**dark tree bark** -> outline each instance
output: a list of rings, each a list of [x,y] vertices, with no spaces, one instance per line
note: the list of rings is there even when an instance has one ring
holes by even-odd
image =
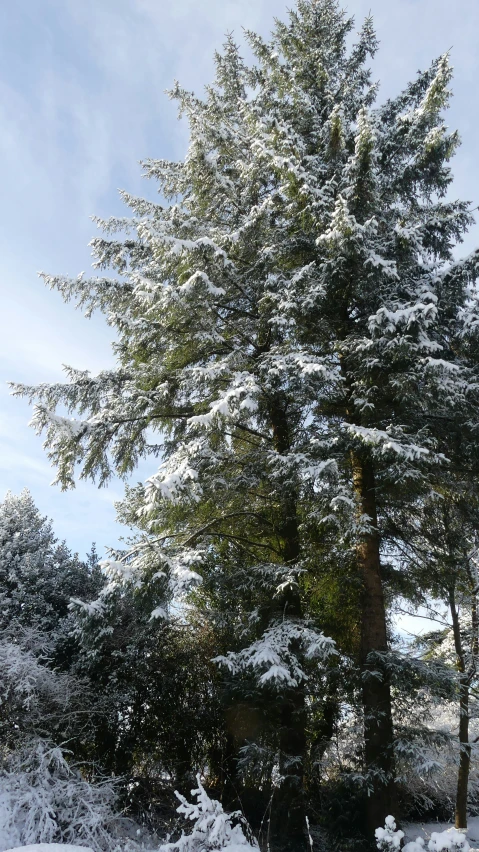
[[[467,829],[467,809],[468,787],[471,753],[471,746],[469,740],[469,689],[470,685],[469,678],[466,668],[466,664],[460,628],[459,616],[456,604],[454,587],[449,592],[449,603],[452,621],[454,642],[459,678],[459,732],[460,758],[456,793],[455,814],[455,828]],[[477,613],[474,619],[477,620]]]
[[[357,547],[357,560],[362,583],[361,632],[360,657],[362,681],[362,699],[364,719],[365,768],[372,781],[373,791],[367,800],[367,827],[370,832],[383,825],[386,816],[395,813],[393,731],[390,687],[388,673],[381,658],[388,650],[385,606],[381,572],[379,537],[377,526],[377,515],[374,470],[372,460],[365,454],[352,452],[353,483],[360,515],[369,517],[369,529],[363,533]]]

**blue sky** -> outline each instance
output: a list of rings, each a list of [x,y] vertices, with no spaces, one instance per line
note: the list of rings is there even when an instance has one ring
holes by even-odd
[[[267,35],[274,15],[285,17],[286,4],[278,0],[82,0],[18,0],[0,5],[0,182],[2,199],[0,237],[0,501],[7,491],[29,487],[40,510],[52,518],[58,535],[83,554],[95,540],[100,553],[126,532],[115,522],[114,501],[122,496],[122,484],[116,481],[106,490],[84,483],[68,494],[48,485],[54,477],[38,439],[28,427],[29,406],[8,396],[7,380],[34,382],[60,380],[62,362],[95,371],[112,363],[110,351],[111,332],[99,316],[87,321],[56,294],[46,290],[35,274],[41,270],[75,275],[91,266],[87,242],[96,233],[89,216],[120,213],[119,188],[150,195],[153,187],[142,180],[138,160],[149,156],[182,157],[187,141],[186,128],[176,120],[175,109],[163,92],[175,78],[198,93],[213,75],[213,50],[220,48],[224,35],[232,31],[241,42],[242,25]],[[434,57],[451,48],[455,73],[453,105],[447,121],[461,132],[463,144],[454,164],[454,194],[479,204],[479,50],[479,2],[471,0],[362,0],[350,0],[346,7],[359,23],[371,9],[382,46],[373,68],[382,85],[380,99],[395,93]],[[476,225],[464,245],[465,253],[479,244],[479,230]],[[143,479],[154,470],[155,461],[140,468],[132,480]]]

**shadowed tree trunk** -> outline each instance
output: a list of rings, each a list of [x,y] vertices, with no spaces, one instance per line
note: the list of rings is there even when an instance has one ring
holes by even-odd
[[[387,650],[386,616],[381,571],[374,474],[373,464],[367,455],[353,452],[352,457],[353,483],[360,516],[369,518],[368,526],[362,535],[357,548],[358,567],[362,582],[361,633],[360,655],[362,682],[362,699],[364,719],[364,742],[365,768],[372,786],[372,791],[367,800],[367,825],[370,832],[383,825],[386,816],[395,813],[393,731],[389,677],[382,656]]]
[[[465,657],[460,630],[459,616],[456,604],[454,587],[449,592],[449,603],[452,621],[454,642],[459,678],[459,734],[460,754],[455,807],[455,828],[467,829],[467,809],[468,787],[471,753],[471,746],[469,740],[469,678],[466,668]],[[477,618],[477,614],[473,613],[473,623]]]

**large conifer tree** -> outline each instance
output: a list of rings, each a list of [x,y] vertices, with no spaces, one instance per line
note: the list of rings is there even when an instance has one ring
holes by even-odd
[[[354,47],[346,47],[353,24],[332,0],[300,0],[286,24],[277,23],[270,43],[248,32],[257,63],[248,69],[231,39],[217,59],[217,77],[202,100],[176,86],[172,93],[190,124],[190,146],[184,162],[146,161],[146,176],[157,181],[165,203],[156,204],[123,195],[134,217],[97,222],[106,234],[91,242],[97,268],[113,268],[115,276],[87,279],[44,276],[47,284],[91,310],[101,309],[117,332],[117,369],[94,375],[69,369],[67,384],[15,389],[36,401],[34,424],[46,433],[46,443],[63,488],[73,485],[77,463],[83,476],[105,482],[112,472],[130,473],[140,456],[161,451],[162,464],[133,502],[147,533],[127,560],[140,573],[162,570],[176,590],[197,580],[214,547],[227,546],[248,569],[251,608],[248,614],[255,640],[222,657],[233,673],[256,670],[258,687],[274,688],[279,711],[278,745],[283,783],[286,846],[297,847],[304,832],[302,777],[305,754],[305,686],[310,658],[326,663],[334,649],[312,617],[307,583],[322,573],[321,548],[340,549],[354,565],[361,586],[358,661],[361,667],[364,728],[364,771],[371,828],[381,824],[393,807],[393,724],[387,664],[388,641],[381,557],[381,539],[385,509],[424,494],[444,462],[442,419],[471,392],[454,348],[466,286],[476,278],[477,256],[455,264],[451,250],[471,221],[467,204],[444,198],[451,179],[448,163],[459,139],[442,124],[451,73],[447,55],[440,57],[400,95],[377,109],[368,63],[378,47],[370,18],[366,20]],[[82,419],[65,418],[56,408],[63,405]]]

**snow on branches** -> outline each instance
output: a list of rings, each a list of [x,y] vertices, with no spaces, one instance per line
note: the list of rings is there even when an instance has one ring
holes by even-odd
[[[308,660],[316,660],[324,663],[330,656],[337,653],[332,640],[321,633],[302,624],[298,624],[285,619],[269,628],[260,639],[238,653],[229,652],[226,656],[217,657],[215,661],[225,666],[234,674],[242,670],[253,669],[261,686],[268,684],[276,688],[287,687],[296,687],[309,678],[300,665],[301,656]]]
[[[0,774],[0,850],[37,843],[59,843],[84,845],[97,852],[111,852],[119,847],[118,833],[122,820],[116,808],[116,792],[113,784],[108,780],[94,784],[83,779],[79,772],[68,764],[61,749],[41,740],[27,742],[21,751],[14,754],[7,766]]]
[[[180,802],[176,811],[186,819],[194,823],[191,833],[187,835],[183,833],[177,841],[161,845],[159,852],[215,852],[215,850],[224,850],[228,852],[258,852],[259,846],[247,824],[241,811],[230,813],[225,812],[220,802],[209,797],[202,784],[198,774],[197,781],[198,787],[192,790],[192,794],[196,799],[196,803],[189,803],[186,798],[177,792],[176,795]]]

